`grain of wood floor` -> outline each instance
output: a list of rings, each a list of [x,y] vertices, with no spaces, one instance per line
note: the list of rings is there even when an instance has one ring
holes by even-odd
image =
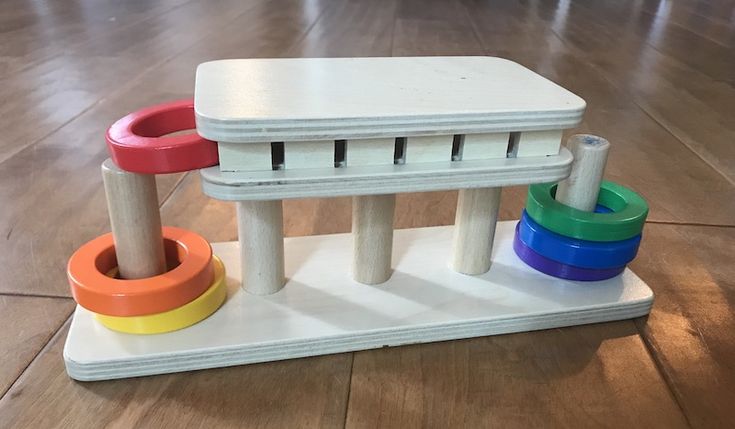
[[[735,417],[735,259],[735,2],[728,0],[251,0],[72,1],[36,2],[5,0],[0,11],[0,314],[0,427],[505,427],[732,427]],[[513,59],[581,95],[590,105],[579,131],[604,135],[614,144],[606,176],[636,189],[647,198],[652,208],[640,254],[632,268],[657,292],[653,314],[644,319],[512,335],[386,349],[122,381],[77,384],[65,375],[61,353],[72,305],[64,275],[65,260],[77,246],[109,228],[98,166],[107,155],[102,136],[108,124],[135,108],[192,94],[194,66],[206,60],[237,57],[386,56],[395,55],[495,55]],[[203,197],[196,173],[159,177],[159,192],[164,223],[195,229],[213,241],[236,239],[233,206]],[[291,236],[348,231],[349,199],[289,200],[285,205],[285,232]],[[399,196],[396,220],[398,228],[452,223],[456,193],[441,192]],[[517,218],[526,189],[510,188],[503,191],[502,219]]]

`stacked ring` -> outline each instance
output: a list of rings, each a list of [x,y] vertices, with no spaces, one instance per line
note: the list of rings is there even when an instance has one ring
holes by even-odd
[[[585,212],[565,205],[554,200],[557,184],[530,185],[526,207],[516,228],[514,250],[521,260],[536,270],[560,278],[583,281],[602,280],[621,274],[627,264],[635,258],[641,239],[641,233],[648,211],[647,203],[636,193],[620,185],[610,182],[602,181],[595,212]]]
[[[521,241],[540,255],[566,265],[591,269],[600,269],[624,266],[635,258],[641,238],[640,235],[624,240],[612,242],[599,242],[575,239],[562,236],[542,227],[529,217],[524,209],[519,225],[518,236]]]
[[[132,334],[158,334],[182,329],[195,324],[205,319],[215,312],[223,303],[227,294],[226,279],[224,266],[221,260],[213,255],[214,279],[210,287],[201,295],[192,301],[182,306],[165,312],[141,316],[120,317],[99,314],[95,315],[98,321],[108,328],[120,332]]]
[[[596,281],[603,280],[617,276],[625,269],[624,265],[616,268],[600,269],[589,269],[576,267],[559,263],[549,258],[547,258],[537,253],[521,241],[518,235],[519,223],[516,227],[516,235],[514,238],[513,248],[517,255],[529,266],[543,273],[554,277],[578,281]]]
[[[568,237],[591,241],[618,241],[631,238],[641,233],[648,211],[648,207],[644,199],[635,192],[617,184],[604,180],[601,184],[598,200],[598,204],[611,209],[613,213],[592,213],[579,210],[565,205],[555,200],[556,184],[538,184],[530,186],[526,206],[526,210],[529,216],[541,226],[558,234]]]
[[[95,313],[111,316],[138,316],[165,312],[189,303],[204,293],[210,286],[214,277],[214,268],[212,264],[212,251],[208,242],[197,234],[183,229],[172,227],[163,227],[162,231],[169,271],[160,275],[147,278],[126,280],[111,278],[104,274],[117,267],[114,244],[112,234],[105,234],[81,246],[70,258],[67,271],[73,297],[83,307]]]
[[[193,170],[217,165],[219,160],[216,142],[204,139],[195,133],[172,136],[166,134],[195,129],[194,100],[188,99],[148,107],[129,114],[116,122],[107,131],[106,140],[111,157],[116,164],[124,170],[137,173],[152,174],[172,173]]]

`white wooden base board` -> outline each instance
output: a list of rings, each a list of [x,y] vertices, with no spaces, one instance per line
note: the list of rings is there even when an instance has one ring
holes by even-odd
[[[213,244],[214,251],[224,262],[228,271],[229,295],[223,307],[205,321],[183,330],[167,334],[140,336],[117,333],[100,326],[89,311],[77,306],[64,350],[67,372],[74,379],[87,381],[132,377],[279,360],[375,348],[544,329],[624,319],[646,315],[650,310],[654,294],[643,281],[627,268],[619,277],[599,282],[573,282],[549,277],[526,266],[511,250],[515,221],[498,222],[491,271],[481,276],[465,276],[447,268],[453,227],[436,227],[395,231],[393,259],[394,274],[388,282],[373,287],[354,282],[349,274],[352,246],[351,234],[343,234],[292,238],[285,239],[286,271],[289,282],[280,292],[269,296],[250,295],[240,288],[239,250],[237,242]]]

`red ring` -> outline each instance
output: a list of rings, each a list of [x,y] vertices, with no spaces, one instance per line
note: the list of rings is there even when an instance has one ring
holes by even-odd
[[[167,262],[171,265],[179,264],[165,273],[148,278],[127,280],[111,278],[105,274],[117,266],[113,238],[111,233],[100,236],[81,246],[71,257],[68,263],[67,274],[73,297],[81,306],[93,312],[111,316],[138,316],[165,312],[191,302],[207,290],[211,284],[214,276],[211,247],[204,238],[193,232],[173,227],[162,227]]]
[[[181,172],[213,166],[219,163],[217,147],[215,142],[204,139],[196,133],[182,135],[161,137],[167,134],[196,128],[193,99],[187,99],[151,106],[129,114],[116,122],[107,130],[106,137],[109,152],[115,164],[124,170],[137,173],[158,174]]]

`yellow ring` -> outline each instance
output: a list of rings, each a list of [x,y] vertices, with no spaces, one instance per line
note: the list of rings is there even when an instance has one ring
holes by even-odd
[[[195,324],[207,318],[219,308],[225,300],[227,292],[225,270],[224,265],[220,259],[213,255],[212,260],[214,267],[214,280],[211,286],[201,295],[192,301],[180,307],[165,312],[140,316],[130,316],[126,317],[95,314],[96,319],[107,328],[120,332],[132,334],[159,334],[179,330]]]

